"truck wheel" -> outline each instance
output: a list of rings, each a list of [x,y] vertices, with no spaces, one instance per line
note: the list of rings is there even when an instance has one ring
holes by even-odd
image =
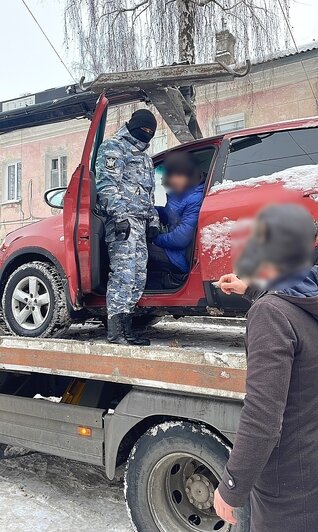
[[[2,300],[2,307],[3,319],[6,331],[15,335],[31,337],[47,337],[69,326],[70,320],[68,312],[65,291],[60,277],[54,266],[46,263],[38,262],[31,262],[21,266],[14,271],[8,279],[4,289]]]
[[[216,515],[213,505],[213,497],[229,455],[229,450],[222,441],[203,425],[193,425],[187,422],[172,421],[160,424],[148,430],[137,442],[130,455],[127,466],[125,484],[125,497],[134,529],[139,532],[151,531],[170,532],[196,531],[207,532],[217,531],[226,532],[236,530]],[[247,531],[249,528],[239,528]]]

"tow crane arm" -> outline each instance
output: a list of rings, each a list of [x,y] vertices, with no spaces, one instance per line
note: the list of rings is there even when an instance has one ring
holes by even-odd
[[[248,60],[245,65],[236,69],[221,61],[207,64],[180,64],[144,70],[100,74],[94,81],[86,86],[84,84],[85,76],[80,79],[80,90],[99,93],[113,90],[120,91],[131,90],[133,86],[144,92],[146,101],[153,104],[181,144],[198,138],[202,138],[202,133],[196,117],[195,109],[192,104],[191,97],[185,96],[191,92],[186,89],[214,82],[225,82],[238,77],[244,77],[250,72],[251,64]]]
[[[106,91],[110,105],[119,105],[142,101],[153,104],[156,108],[176,137],[182,143],[203,137],[201,131],[191,99],[191,93],[194,87],[216,82],[226,82],[238,77],[246,76],[250,72],[251,65],[248,60],[244,66],[236,68],[219,61],[213,63],[193,65],[187,64],[179,64],[175,65],[143,70],[100,74],[94,81],[88,84],[84,84],[84,78],[76,85],[64,88],[68,95],[62,98],[0,113],[0,134],[6,133],[21,129],[83,117],[90,118],[94,109],[96,101],[96,94]]]

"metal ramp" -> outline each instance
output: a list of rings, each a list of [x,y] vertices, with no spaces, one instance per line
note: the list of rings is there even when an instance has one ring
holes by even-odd
[[[81,79],[80,83],[67,88],[68,95],[63,98],[10,111],[0,113],[0,134],[2,134],[21,129],[83,117],[90,118],[94,109],[96,101],[96,95],[105,92],[109,100],[111,106],[126,104],[141,101],[153,104],[168,126],[181,143],[203,137],[190,96],[193,87],[200,86],[211,83],[232,81],[235,77],[243,77],[249,73],[251,66],[249,61],[243,66],[234,68],[220,61],[212,63],[195,65],[181,64],[143,70],[100,74],[92,83],[84,84],[85,77]]]
[[[249,61],[243,66],[236,69],[220,61],[207,64],[182,64],[142,70],[102,74],[86,87],[84,85],[84,78],[81,79],[80,86],[83,91],[92,91],[98,93],[114,90],[121,91],[129,90],[133,87],[140,89],[144,94],[145,100],[152,103],[181,144],[195,139],[202,138],[202,134],[190,96],[192,87],[199,86],[215,82],[226,82],[238,77],[246,76],[250,72],[251,65]]]

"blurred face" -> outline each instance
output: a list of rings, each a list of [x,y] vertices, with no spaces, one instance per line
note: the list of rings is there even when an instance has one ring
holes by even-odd
[[[183,174],[175,173],[170,175],[167,179],[167,184],[170,190],[177,194],[181,194],[186,191],[189,188],[190,184],[189,177]]]
[[[252,280],[259,281],[270,281],[275,279],[281,275],[281,273],[274,264],[268,263],[262,263],[255,274],[254,279]]]

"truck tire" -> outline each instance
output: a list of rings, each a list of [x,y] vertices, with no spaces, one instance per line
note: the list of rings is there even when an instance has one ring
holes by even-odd
[[[229,455],[229,449],[219,438],[203,425],[197,425],[181,421],[165,422],[150,429],[139,439],[131,452],[127,465],[125,483],[125,496],[129,514],[134,530],[140,532],[192,532],[196,531],[207,532],[219,531],[224,532],[249,532],[249,516],[238,517],[239,524],[233,528],[216,515],[213,506],[213,495],[221,477]]]
[[[67,328],[70,323],[65,292],[61,278],[56,269],[52,264],[35,261],[23,265],[16,269],[8,279],[5,285],[2,300],[2,324],[6,333],[29,337],[50,337]]]

